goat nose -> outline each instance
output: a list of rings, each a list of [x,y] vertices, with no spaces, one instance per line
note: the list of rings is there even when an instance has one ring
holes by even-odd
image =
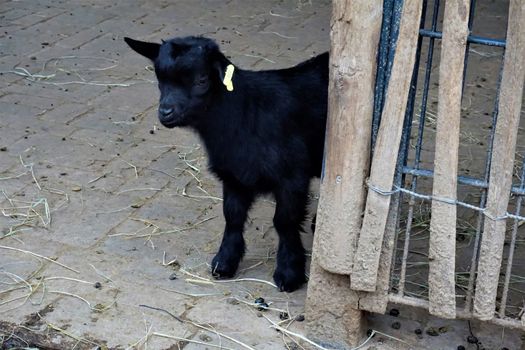
[[[160,107],[159,110],[159,112],[162,117],[166,117],[170,115],[174,112],[174,109],[169,107]]]

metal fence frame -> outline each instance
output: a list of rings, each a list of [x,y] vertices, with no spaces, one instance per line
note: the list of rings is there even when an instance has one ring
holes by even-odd
[[[433,170],[420,168],[421,154],[431,73],[435,41],[442,39],[442,33],[437,30],[440,0],[429,1],[424,0],[416,57],[409,94],[394,182],[395,187],[403,187],[406,175],[411,175],[412,181],[407,190],[417,192],[417,181],[418,177],[433,178]],[[379,45],[372,132],[372,153],[375,145],[395,51],[403,3],[403,0],[384,0],[382,29]],[[392,202],[390,214],[395,216],[399,232],[399,222],[402,199],[403,195],[408,196],[409,203],[400,277],[397,286],[392,277],[395,266],[395,260],[399,258],[394,249],[391,277],[391,288],[389,300],[398,303],[426,307],[425,300],[404,296],[404,286],[408,249],[415,199],[413,195],[399,192],[392,195]],[[492,122],[483,177],[479,178],[459,176],[458,183],[481,189],[480,208],[484,208],[486,204],[489,179],[490,164],[496,123],[498,114],[499,85],[492,117]],[[481,238],[484,216],[480,211],[477,219],[476,230],[467,294],[463,310],[458,310],[458,317],[469,319],[472,315],[472,305],[479,246]],[[505,270],[502,302],[498,310],[499,317],[494,319],[495,323],[513,327],[523,327],[518,319],[505,317],[506,302],[518,224],[518,220],[514,219],[509,254]],[[425,39],[429,40],[422,95],[419,115],[415,116],[416,91],[422,52],[422,44]],[[465,72],[467,68],[469,47],[471,43],[496,47],[505,49],[506,44],[505,40],[468,35],[465,59]],[[525,159],[523,160],[521,183],[512,186],[511,193],[517,196],[516,207],[516,215],[519,215],[525,190]],[[419,119],[415,155],[412,164],[408,164],[409,139],[412,132],[412,123],[415,117]],[[468,27],[472,30],[475,15],[476,0],[471,0]],[[432,10],[430,29],[425,28],[425,19],[429,10]],[[465,82],[465,73],[463,77],[463,87]],[[396,234],[396,246],[398,241]]]

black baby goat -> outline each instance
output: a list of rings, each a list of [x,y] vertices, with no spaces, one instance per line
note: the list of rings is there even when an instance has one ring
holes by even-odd
[[[300,287],[305,281],[305,254],[299,233],[305,218],[310,179],[321,174],[327,109],[328,65],[328,52],[287,69],[260,71],[243,70],[233,65],[213,40],[202,37],[173,38],[160,44],[125,39],[126,43],[135,51],[153,61],[160,91],[158,115],[162,125],[169,128],[186,126],[195,130],[201,138],[208,153],[210,170],[223,182],[223,210],[226,224],[220,249],[212,261],[212,273],[217,278],[233,277],[245,250],[243,231],[248,212],[255,198],[261,194],[272,193],[277,201],[273,222],[279,237],[277,264],[273,277],[280,290],[290,292]]]

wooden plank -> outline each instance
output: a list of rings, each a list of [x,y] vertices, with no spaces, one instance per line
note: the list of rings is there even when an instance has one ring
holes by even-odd
[[[392,187],[394,174],[402,131],[403,120],[405,113],[411,77],[407,72],[411,72],[414,65],[422,5],[422,0],[407,0],[404,4],[398,41],[380,127],[372,161],[370,180],[370,185],[380,189],[389,191]],[[351,285],[352,289],[372,292],[376,290],[377,275],[382,243],[390,204],[390,196],[382,195],[370,189],[367,196],[366,208],[354,261],[351,277]]]
[[[319,266],[314,255],[311,264],[305,308],[307,334],[309,338],[331,349],[347,349],[357,347],[366,336],[366,320],[363,312],[358,309],[358,295],[348,287],[348,276],[330,273]]]
[[[315,238],[316,242],[318,262],[325,269],[333,273],[349,274],[356,242],[360,227],[365,195],[364,184],[369,164],[371,124],[374,96],[376,57],[382,18],[382,0],[341,0],[333,2],[333,12],[331,24],[331,39],[329,100],[324,173],[322,177]]]
[[[499,113],[495,133],[493,152],[491,160],[490,179],[485,217],[477,275],[474,308],[474,316],[482,320],[488,320],[494,318],[497,291],[505,238],[506,220],[497,220],[506,214],[512,181],[513,168],[525,77],[525,1],[519,0],[511,0],[509,8],[509,20],[507,32],[507,40],[499,101]]]
[[[469,32],[468,25],[470,0],[448,0],[445,5],[442,48],[440,61],[437,126],[434,167],[433,197],[438,198],[457,199],[457,178],[461,109],[462,86],[467,38]],[[456,314],[455,285],[455,246],[457,207],[456,203],[447,203],[434,199],[432,203],[432,216],[430,226],[429,259],[429,312],[443,318],[455,318]]]
[[[387,220],[380,259],[377,279],[376,292],[359,292],[360,297],[359,302],[359,309],[365,311],[383,314],[386,312],[388,306],[389,298],[388,294],[390,290],[391,275],[390,275],[395,242],[398,214],[399,195],[394,195],[390,205],[390,212]]]

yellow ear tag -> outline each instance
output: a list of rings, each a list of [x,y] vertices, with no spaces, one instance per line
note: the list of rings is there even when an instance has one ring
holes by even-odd
[[[231,64],[229,64],[226,69],[225,75],[223,81],[223,83],[226,87],[227,91],[233,91],[233,84],[232,79],[234,71],[234,66]]]

